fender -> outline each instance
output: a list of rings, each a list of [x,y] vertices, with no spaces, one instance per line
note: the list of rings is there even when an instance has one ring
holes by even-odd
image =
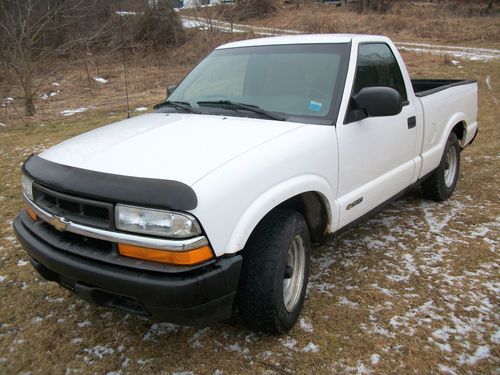
[[[325,204],[328,217],[327,231],[331,232],[338,226],[338,222],[333,222],[333,219],[338,219],[339,207],[328,183],[324,178],[318,175],[302,175],[283,181],[267,190],[244,211],[233,230],[226,248],[226,253],[233,253],[243,249],[248,239],[255,228],[265,215],[280,204],[293,197],[303,193],[313,191],[319,194]]]
[[[424,176],[433,171],[439,164],[441,160],[447,140],[455,125],[462,122],[465,124],[466,134],[464,135],[462,143],[466,142],[469,129],[473,130],[473,126],[467,125],[467,118],[466,113],[460,112],[453,115],[448,121],[441,134],[441,136],[438,141],[433,144],[428,150],[422,153],[422,168],[420,173],[420,177]],[[460,146],[465,147],[466,143]],[[477,128],[477,123],[475,125]]]
[[[468,126],[467,123],[467,117],[465,113],[461,112],[455,114],[450,118],[445,127],[445,129],[442,134],[441,138],[439,141],[439,145],[442,151],[443,150],[444,150],[445,145],[449,136],[451,133],[453,129],[458,123],[462,123],[465,124],[464,129],[466,130]],[[465,139],[467,137],[464,137],[464,141]]]

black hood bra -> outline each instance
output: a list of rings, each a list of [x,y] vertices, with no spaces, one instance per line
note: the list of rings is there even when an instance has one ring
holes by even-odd
[[[116,203],[123,203],[142,206],[175,210],[191,210],[197,207],[197,197],[194,191],[190,186],[178,181],[144,178],[111,174],[73,167],[60,164],[33,155],[23,163],[22,171],[39,184],[60,192],[81,197]]]

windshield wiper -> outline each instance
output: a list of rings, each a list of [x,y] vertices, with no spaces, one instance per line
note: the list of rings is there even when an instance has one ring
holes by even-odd
[[[226,109],[240,110],[244,110],[249,111],[274,120],[281,121],[285,121],[285,118],[276,114],[265,110],[255,105],[248,104],[230,101],[228,100],[218,100],[216,101],[199,101],[196,103],[200,106],[219,106]]]
[[[191,108],[191,104],[187,102],[165,100],[167,101],[162,102],[158,104],[152,108],[157,109],[168,106],[173,107],[173,108],[182,110],[189,113],[199,114],[200,113],[196,111]]]

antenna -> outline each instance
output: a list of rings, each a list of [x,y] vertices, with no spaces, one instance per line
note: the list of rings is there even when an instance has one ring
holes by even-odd
[[[119,0],[119,4],[120,12],[119,16],[120,22],[121,45],[124,74],[125,82],[126,101],[127,105],[127,118],[130,118],[129,94],[128,91],[128,82],[127,69],[125,53],[124,42],[123,19],[122,21],[123,15],[122,0]]]

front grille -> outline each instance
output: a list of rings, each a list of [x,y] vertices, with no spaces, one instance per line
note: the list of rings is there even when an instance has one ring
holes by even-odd
[[[42,238],[54,247],[59,247],[69,252],[73,252],[79,255],[84,255],[89,256],[89,254],[96,253],[100,255],[111,255],[113,251],[113,243],[84,236],[68,232],[60,232],[46,222],[40,222],[38,230],[42,233]]]
[[[33,194],[35,203],[48,212],[57,216],[63,217],[76,223],[97,227],[109,229],[113,229],[114,225],[113,216],[113,206],[111,203],[95,201],[60,193],[33,182]]]

